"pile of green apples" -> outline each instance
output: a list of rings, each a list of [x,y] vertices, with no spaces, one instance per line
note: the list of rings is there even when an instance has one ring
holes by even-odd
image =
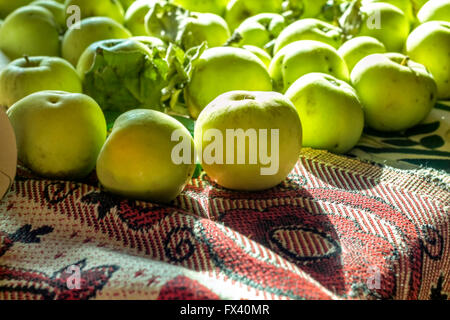
[[[346,154],[358,143],[365,127],[386,132],[403,131],[419,124],[426,118],[438,100],[450,99],[450,0],[115,0],[0,0],[0,107],[5,108],[16,135],[19,161],[38,175],[53,179],[82,180],[95,171],[104,190],[130,198],[169,203],[180,194],[198,167],[198,150],[207,150],[212,138],[201,134],[211,129],[226,137],[228,130],[277,130],[279,166],[276,174],[262,175],[260,170],[268,165],[266,158],[258,157],[253,163],[202,163],[204,171],[217,183],[226,188],[243,191],[263,190],[280,184],[294,168],[303,146]],[[173,160],[180,143],[185,143],[188,161],[178,163]],[[229,150],[223,146],[214,150],[214,156],[226,155]],[[243,146],[247,159],[256,147],[249,144]]]

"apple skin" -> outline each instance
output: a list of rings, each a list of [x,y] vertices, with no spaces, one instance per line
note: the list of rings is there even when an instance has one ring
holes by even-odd
[[[264,63],[258,57],[244,49],[231,47],[217,47],[206,50],[201,56],[199,60],[195,63],[191,79],[185,89],[185,100],[192,117],[197,118],[200,113],[210,102],[223,93],[235,90],[268,91],[272,91],[272,81]]]
[[[345,81],[349,81],[349,71],[344,60],[332,46],[318,41],[310,40],[300,40],[292,43],[284,47],[278,52],[272,60],[269,71],[274,83],[274,89],[280,92],[284,92],[298,79],[302,76],[308,73],[315,72],[327,73]]]
[[[60,50],[60,45],[58,28],[51,12],[43,7],[29,5],[18,9],[8,16],[0,29],[0,49],[11,59],[15,59],[24,55],[35,56],[59,56]]]
[[[396,7],[402,11],[403,12],[410,23],[410,24],[414,24],[416,20],[413,3],[412,0],[364,0],[362,5],[373,3],[387,3],[392,5]]]
[[[37,0],[30,3],[33,5],[40,6],[50,11],[52,14],[61,34],[67,29],[67,26],[65,16],[64,5],[53,0]]]
[[[235,31],[241,35],[242,39],[239,43],[240,46],[247,45],[251,45],[259,47],[265,49],[266,45],[271,41],[279,36],[279,35],[286,26],[286,22],[284,17],[282,15],[274,13],[262,13],[249,18],[244,21]]]
[[[19,8],[27,5],[31,3],[33,0],[0,0],[0,19],[4,19],[5,18],[11,13],[15,10]]]
[[[97,175],[100,182],[106,190],[124,197],[141,200],[168,203],[178,196],[192,177],[195,169],[194,148],[194,141],[188,130],[179,122],[170,116],[156,111],[136,109],[122,114],[116,121],[111,133],[101,151],[97,163]],[[172,151],[179,142],[171,140],[172,133],[177,130],[181,133],[184,140],[189,142],[191,146],[192,164],[175,164],[172,159]]]
[[[232,0],[228,2],[226,11],[225,18],[229,26],[230,30],[236,29],[242,22],[248,18],[256,15],[262,13],[281,13],[283,0],[266,0],[262,1],[258,0]]]
[[[361,27],[357,36],[370,36],[375,38],[384,44],[388,52],[402,52],[404,45],[409,34],[411,23],[400,9],[390,4],[381,2],[373,2],[375,3],[370,3],[361,7],[361,11],[363,12],[363,20]],[[380,28],[376,28],[370,24],[370,19],[378,15],[380,23]]]
[[[172,0],[171,2],[184,8],[190,11],[204,13],[211,13],[216,14],[221,16],[224,15],[228,0]]]
[[[302,143],[302,128],[300,120],[293,104],[281,94],[273,92],[232,91],[219,96],[204,109],[196,122],[194,135],[197,154],[211,143],[202,135],[210,129],[218,129],[224,137],[223,146],[224,164],[207,164],[204,160],[202,165],[207,174],[218,184],[229,189],[241,191],[257,191],[272,188],[284,181],[299,159]],[[226,129],[254,129],[257,133],[261,129],[267,129],[267,135],[270,139],[272,129],[279,129],[279,171],[273,175],[261,175],[261,168],[269,167],[261,164],[259,157],[256,164],[249,164],[249,146],[247,142],[245,147],[246,159],[246,164],[226,164]],[[270,151],[271,139],[266,143]]]
[[[438,21],[431,21],[421,25],[412,32],[408,38],[406,44],[406,51],[408,56],[413,60],[426,66],[433,76],[438,86],[438,99],[450,99],[450,22]]]
[[[34,172],[43,177],[54,179],[78,180],[86,177],[95,167],[97,157],[106,138],[107,129],[105,118],[98,104],[88,96],[77,93],[69,93],[58,91],[41,91],[30,95],[14,104],[7,112],[9,118],[16,134],[19,160]]]
[[[415,126],[425,119],[436,103],[437,97],[437,86],[432,76],[423,65],[410,60],[405,55],[394,53],[368,55],[356,65],[351,74],[351,81],[359,96],[365,112],[366,123],[370,128],[380,131],[389,132],[402,131]]]
[[[296,21],[284,29],[279,36],[276,41],[274,49],[275,54],[290,43],[301,40],[314,40],[322,42],[332,46],[337,49],[342,43],[342,30],[338,27],[336,27],[326,22],[311,18],[307,18]]]
[[[190,17],[187,18],[183,21],[182,26],[183,31],[181,37],[181,41],[182,47],[186,50],[199,45],[206,41],[209,48],[216,47],[224,45],[227,42],[231,35],[227,24],[223,18],[215,14],[209,13],[202,13],[192,12]]]
[[[314,18],[319,16],[322,11],[323,7],[325,6],[328,0],[289,0],[288,7],[288,9],[298,10],[302,10],[301,19],[307,18]]]
[[[108,17],[116,21],[121,24],[125,23],[124,22],[124,16],[125,12],[119,0],[94,0],[96,1],[88,0],[65,0],[65,13],[69,7],[74,5],[77,6],[81,9],[81,20],[89,17]],[[67,17],[69,17],[71,13],[67,13]]]
[[[349,71],[353,70],[354,66],[363,58],[371,54],[378,53],[386,53],[386,49],[383,43],[372,37],[362,36],[360,37],[356,37],[345,42],[338,50],[338,52],[345,61],[348,67]]]
[[[450,0],[430,0],[424,4],[418,13],[417,16],[420,23],[423,23],[431,21],[445,21],[450,22]]]
[[[122,39],[132,37],[131,33],[124,27],[110,18],[104,17],[92,17],[81,20],[81,27],[78,29],[73,26],[69,28],[64,37],[62,43],[62,57],[69,61],[72,65],[76,66],[81,55],[89,45],[97,41],[109,39]]]
[[[145,22],[145,18],[150,9],[151,5],[157,0],[138,0],[133,2],[126,12],[124,26],[135,36],[147,36],[148,34],[146,30]]]
[[[345,153],[353,149],[360,139],[364,128],[364,113],[360,102],[356,92],[349,84],[327,74],[319,73],[309,73],[298,79],[287,91],[285,96],[292,101],[296,108],[302,122],[303,132],[303,146],[318,149],[322,149],[337,153]]]
[[[272,57],[264,50],[258,47],[250,45],[243,45],[242,48],[252,53],[256,56],[265,64],[268,70],[269,68],[271,63]]]
[[[68,91],[66,92],[82,93],[82,86],[81,81],[72,65],[63,59],[58,57],[31,57],[29,58],[20,58],[13,61],[4,69],[0,73],[0,105],[8,108],[21,99],[28,95],[40,91],[47,90]]]

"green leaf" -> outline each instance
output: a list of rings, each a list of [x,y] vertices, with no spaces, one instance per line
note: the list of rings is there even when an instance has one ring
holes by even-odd
[[[157,37],[169,43],[179,43],[180,38],[184,28],[182,27],[184,19],[190,16],[190,12],[187,10],[181,7],[168,2],[155,2],[151,7],[146,19],[148,30],[150,30],[150,35]]]
[[[194,120],[191,118],[176,115],[172,115],[172,117],[179,121],[181,123],[186,127],[193,137],[194,137],[195,124],[195,120]]]

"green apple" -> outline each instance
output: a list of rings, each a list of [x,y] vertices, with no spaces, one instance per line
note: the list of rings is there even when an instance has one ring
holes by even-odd
[[[225,17],[231,31],[232,30],[236,29],[242,22],[248,18],[261,13],[282,13],[282,8],[283,0],[266,0],[262,1],[258,0],[232,0],[228,2]]]
[[[222,16],[225,12],[226,7],[229,0],[170,0],[175,4],[180,6],[190,11],[196,12],[207,13],[213,13]]]
[[[450,23],[442,21],[431,21],[421,25],[410,34],[406,43],[406,51],[410,58],[426,66],[433,76],[438,86],[438,99],[450,99]]]
[[[209,177],[223,187],[234,190],[245,191],[257,191],[272,188],[284,181],[297,162],[301,151],[302,137],[302,126],[298,115],[292,103],[281,94],[272,92],[231,91],[219,96],[202,111],[196,123],[194,135],[197,154],[201,155],[202,165]]]
[[[94,0],[96,1],[88,0],[65,0],[65,11],[68,18],[72,14],[70,8],[72,6],[78,6],[81,11],[81,20],[89,17],[108,17],[120,23],[124,23],[124,10],[119,0]]]
[[[208,47],[216,47],[224,45],[230,37],[230,32],[227,24],[223,18],[215,14],[209,13],[202,13],[192,12],[189,17],[185,18],[181,23],[180,27],[182,31],[180,37],[181,35],[180,43],[185,50],[187,50],[193,47],[198,46],[205,42],[207,43]]]
[[[110,18],[104,17],[92,17],[81,20],[79,27],[76,25],[71,26],[64,36],[62,44],[62,57],[69,61],[72,65],[76,66],[79,58],[86,48],[91,44],[97,41],[109,39],[119,39],[128,38],[132,36],[130,32],[124,27]]]
[[[358,31],[357,36],[371,36],[381,41],[389,52],[401,52],[409,34],[411,23],[402,11],[396,7],[390,4],[381,2],[374,2],[361,7],[362,16],[362,20],[359,32]]]
[[[0,49],[0,73],[11,61]]]
[[[340,28],[319,20],[317,19],[310,18],[306,19],[302,19],[293,23],[284,29],[276,40],[274,51],[276,53],[289,44],[296,41],[303,40],[314,40],[323,42],[332,46],[335,48],[339,48],[342,43],[342,31]]]
[[[138,36],[144,36],[148,35],[145,24],[145,18],[150,9],[151,5],[157,0],[138,0],[131,4],[131,5],[126,12],[125,17],[125,22],[124,24],[127,29],[130,30],[133,35]]]
[[[364,36],[359,36],[361,37],[356,37],[345,42],[338,50],[338,52],[345,61],[348,67],[349,71],[353,70],[354,66],[363,58],[371,54],[378,53],[385,53],[386,49],[384,45],[378,40],[372,37]]]
[[[356,65],[351,74],[351,80],[363,105],[367,125],[373,129],[380,131],[402,131],[415,126],[425,119],[434,106],[437,99],[437,86],[432,76],[424,66],[411,60],[405,55],[394,53],[368,55]]]
[[[240,34],[240,39],[238,43],[240,46],[247,45],[253,45],[264,49],[272,40],[277,38],[282,31],[286,26],[286,20],[282,15],[274,13],[262,13],[246,19],[235,31],[235,34]]]
[[[450,0],[431,0],[425,3],[418,13],[417,16],[421,24],[430,21],[445,21],[450,22]]]
[[[243,45],[242,48],[254,54],[255,55],[266,65],[267,69],[269,69],[272,58],[266,51],[258,47],[250,45]]]
[[[0,0],[0,18],[4,19],[5,18],[11,13],[15,10],[19,8],[27,5],[33,1],[34,0]]]
[[[7,112],[9,118],[16,134],[19,160],[30,169],[41,176],[53,179],[81,179],[90,174],[95,167],[97,157],[106,138],[107,131],[105,118],[98,104],[88,96],[82,94],[57,91],[41,91],[30,95],[14,104]]]
[[[193,118],[197,118],[200,113],[210,102],[223,93],[235,90],[268,91],[272,91],[272,82],[269,74],[263,62],[258,57],[244,49],[231,47],[218,47],[206,50],[195,63],[190,81],[185,88],[185,101]]]
[[[327,73],[345,81],[349,81],[349,73],[348,68],[344,60],[332,46],[318,41],[310,40],[301,40],[292,43],[284,47],[278,52],[272,60],[269,71],[274,83],[274,89],[280,92],[284,92],[298,79],[302,76],[308,73],[315,72]]]
[[[57,25],[50,11],[42,7],[29,5],[18,9],[8,16],[0,29],[0,48],[9,58],[14,59],[18,58],[24,55],[35,56],[59,56],[60,48],[59,34]]]
[[[64,5],[53,0],[36,0],[30,4],[40,6],[48,10],[52,13],[53,17],[59,28],[59,31],[61,34],[64,33],[67,28],[66,20],[65,15],[66,17],[65,10],[64,12],[65,9]]]
[[[45,90],[54,90],[71,92],[76,93],[82,93],[82,88],[81,81],[72,65],[63,59],[58,57],[37,57],[26,57],[17,59],[12,62],[4,69],[0,73],[0,105],[9,107],[26,96],[32,93]]]
[[[412,0],[363,0],[363,5],[373,3],[387,3],[392,5],[396,7],[402,11],[405,15],[411,25],[415,22],[415,15],[414,8]]]
[[[97,175],[100,182],[106,190],[119,195],[135,199],[166,203],[175,199],[182,191],[193,175],[195,169],[194,144],[192,137],[187,129],[179,122],[170,116],[156,111],[136,109],[122,114],[116,121],[110,135],[100,153],[97,163]],[[183,157],[188,157],[188,161],[184,162],[174,161],[174,154],[180,139],[188,146]]]
[[[302,122],[303,132],[303,146],[318,149],[322,149],[337,153],[345,153],[353,149],[360,139],[364,128],[364,113],[360,102],[356,92],[349,84],[327,74],[319,73],[309,73],[298,79],[287,91],[285,95],[292,101],[296,108]]]
[[[17,166],[17,146],[13,128],[3,108],[0,108],[0,150],[3,150],[0,154],[0,202],[8,191],[12,185],[16,174]]]

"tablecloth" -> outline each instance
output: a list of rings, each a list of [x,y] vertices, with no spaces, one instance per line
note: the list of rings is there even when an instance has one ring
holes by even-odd
[[[94,176],[83,182],[50,181],[38,179],[22,168],[10,192],[0,203],[0,299],[320,299],[448,299],[450,291],[450,260],[449,175],[433,169],[402,170],[305,148],[297,165],[285,182],[273,189],[256,193],[245,193],[226,190],[217,185],[204,173],[189,184],[184,192],[169,206],[118,198],[101,190]]]

